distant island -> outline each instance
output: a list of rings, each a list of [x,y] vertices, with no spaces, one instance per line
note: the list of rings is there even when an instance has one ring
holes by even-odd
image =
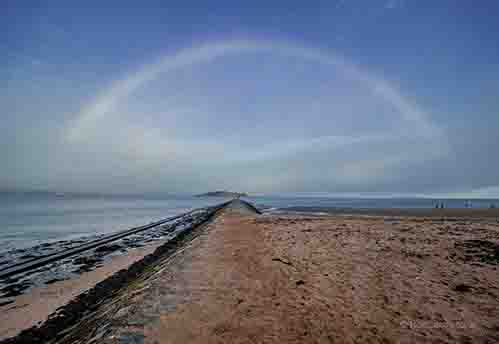
[[[195,197],[219,197],[232,198],[243,197],[247,197],[249,196],[245,193],[242,193],[226,191],[212,191],[214,192],[209,192],[201,194],[195,195]]]

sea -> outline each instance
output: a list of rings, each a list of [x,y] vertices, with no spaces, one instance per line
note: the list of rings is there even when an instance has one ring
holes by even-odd
[[[156,221],[194,209],[218,204],[224,202],[224,198],[204,198],[189,196],[170,195],[160,196],[123,196],[68,194],[63,194],[40,192],[0,192],[0,254],[10,250],[26,248],[45,243],[63,240],[71,240],[103,234],[107,234]],[[271,196],[245,198],[249,201],[268,210],[284,209],[288,207],[372,208],[434,208],[438,202],[443,202],[447,208],[460,208],[464,207],[487,208],[494,204],[499,206],[499,200],[483,199],[468,200],[458,199],[388,198],[347,198]]]
[[[62,194],[38,192],[0,192],[0,253],[15,249],[20,249],[61,240],[73,240],[103,234],[108,234],[146,224],[186,212],[193,209],[219,204],[223,202],[224,198],[203,198],[188,196],[179,196],[173,195],[148,197],[75,194]]]

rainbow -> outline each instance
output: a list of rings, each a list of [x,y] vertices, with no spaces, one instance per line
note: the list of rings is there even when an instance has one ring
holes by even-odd
[[[199,64],[208,63],[218,58],[232,54],[250,53],[259,52],[286,56],[303,59],[312,62],[332,66],[349,78],[366,86],[375,96],[391,105],[410,126],[412,135],[426,139],[434,139],[442,136],[443,132],[432,123],[426,113],[415,104],[402,95],[395,87],[386,81],[367,72],[339,55],[323,50],[285,41],[267,40],[230,39],[200,44],[179,50],[161,57],[151,63],[145,64],[137,70],[114,82],[108,87],[104,89],[88,104],[80,110],[75,120],[71,122],[67,132],[67,139],[73,142],[82,141],[98,125],[99,121],[103,118],[135,91],[147,83],[156,79],[162,74]]]

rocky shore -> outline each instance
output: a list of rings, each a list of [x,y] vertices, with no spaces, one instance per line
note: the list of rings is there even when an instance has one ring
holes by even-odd
[[[91,288],[88,292],[71,301],[67,306],[73,320],[75,312],[75,304],[88,306],[93,302],[108,295],[115,289],[132,279],[152,261],[170,251],[193,229],[209,219],[217,209],[208,208],[150,230],[121,239],[109,244],[101,246],[78,255],[26,273],[0,280],[0,312],[0,339],[15,335],[28,324],[34,325],[33,319],[40,319],[39,323],[45,321],[49,314],[47,310],[54,309],[53,304],[64,305],[65,300]],[[96,239],[94,237],[70,241],[62,241],[9,252],[5,256],[12,258],[10,265],[27,260],[65,248]],[[38,314],[22,318],[18,315],[28,309]],[[28,342],[36,342],[35,336],[30,334]],[[17,339],[23,342],[23,334]],[[56,322],[60,323],[60,312]],[[26,318],[33,320],[27,323]]]
[[[123,238],[53,263],[10,277],[0,279],[0,305],[13,302],[13,298],[32,288],[50,284],[60,281],[70,279],[104,265],[113,257],[125,254],[131,249],[143,247],[155,241],[171,239],[184,229],[197,221],[197,217],[202,217],[208,210],[202,209],[169,222],[139,233],[127,236]],[[5,252],[0,255],[0,273],[13,266],[36,260],[36,259],[102,239],[106,235],[95,235],[73,240],[66,240],[40,244],[29,248],[17,249]]]

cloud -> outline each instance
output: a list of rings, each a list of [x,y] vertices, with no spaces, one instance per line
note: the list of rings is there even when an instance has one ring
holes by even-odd
[[[254,192],[274,192],[325,191],[352,192],[398,188],[402,182],[398,173],[404,166],[427,166],[450,153],[445,132],[431,121],[431,116],[389,82],[335,53],[286,41],[238,39],[210,42],[196,45],[170,53],[140,67],[105,87],[64,126],[61,137],[54,134],[44,152],[22,152],[14,157],[16,164],[22,165],[19,184],[38,177],[39,183],[65,189],[78,188],[112,192],[128,191],[145,192],[151,191],[195,192],[201,189],[220,188],[242,189]],[[248,68],[263,67],[268,58],[278,64],[271,64],[268,73],[251,84],[251,72],[240,74]],[[48,155],[47,164],[40,164],[35,177],[27,167],[39,156]],[[296,74],[298,85],[288,85],[286,78],[290,71]],[[264,89],[254,95],[244,93],[257,87]],[[223,78],[227,79],[229,89],[221,87]],[[329,73],[323,85],[318,79],[325,78],[323,71]],[[253,130],[243,127],[249,124],[260,128]],[[242,92],[229,93],[240,87]]]
[[[73,146],[93,144],[141,165],[140,169],[159,170],[173,178],[181,171],[203,170],[210,175],[217,174],[230,185],[241,184],[264,191],[272,184],[272,189],[288,189],[313,187],[311,180],[333,188],[340,184],[351,187],[364,187],[370,183],[385,181],[390,170],[407,163],[424,162],[441,157],[448,153],[444,132],[433,124],[427,114],[413,102],[404,97],[398,89],[383,79],[369,73],[337,54],[288,42],[260,40],[226,40],[196,45],[161,57],[156,61],[145,65],[101,91],[99,95],[82,109],[76,119],[67,127],[66,142]],[[369,134],[335,135],[302,138],[298,137],[276,140],[256,147],[252,144],[244,145],[229,144],[223,139],[210,139],[209,135],[186,139],[174,135],[165,137],[162,130],[132,124],[126,115],[116,109],[136,92],[161,76],[202,65],[207,65],[233,55],[240,56],[257,53],[289,57],[332,68],[345,77],[369,90],[374,98],[392,108],[403,124],[395,133],[391,130]],[[238,176],[247,168],[251,172],[251,182],[242,183]],[[115,128],[112,138],[106,133],[109,127]],[[173,114],[177,112],[174,107],[166,110]],[[325,160],[321,155],[332,157]],[[205,157],[215,157],[216,161]]]

